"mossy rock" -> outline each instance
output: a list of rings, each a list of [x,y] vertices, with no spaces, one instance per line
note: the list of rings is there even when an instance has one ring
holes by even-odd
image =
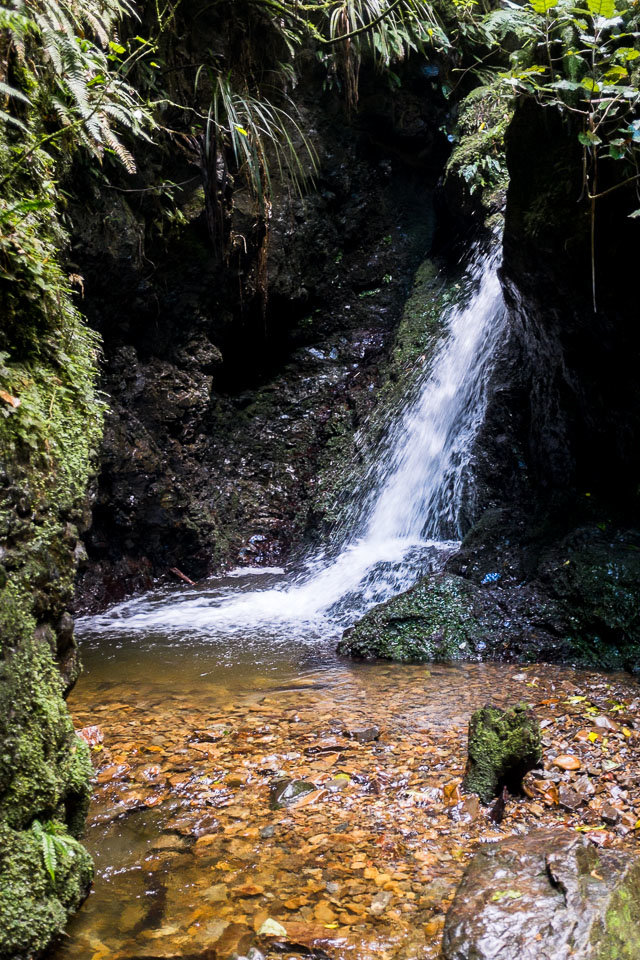
[[[97,391],[97,341],[73,306],[66,276],[57,263],[57,240],[41,229],[47,283],[56,296],[34,298],[33,290],[26,287],[26,310],[33,324],[21,323],[17,302],[4,311],[11,314],[0,335],[0,387],[5,398],[0,418],[0,537],[2,561],[0,576],[0,960],[19,960],[38,956],[87,894],[91,878],[91,860],[77,840],[83,828],[90,795],[91,764],[87,745],[76,735],[64,697],[80,673],[70,611],[80,542],[79,531],[85,520],[87,488],[101,434],[104,403]],[[32,829],[36,821],[55,830],[57,863],[51,876],[45,867],[43,841]]]
[[[469,724],[468,747],[468,768],[463,783],[464,789],[478,795],[485,805],[498,796],[505,786],[512,794],[520,792],[524,775],[530,770],[539,766],[542,758],[541,734],[538,720],[526,704],[522,703],[505,711],[489,705],[473,713]]]
[[[441,574],[426,577],[410,590],[372,609],[356,624],[345,632],[338,647],[340,653],[364,659],[386,659],[402,662],[446,661],[467,659],[477,656],[490,639],[492,624],[483,623],[478,617],[474,608],[474,594],[478,588],[459,577]]]

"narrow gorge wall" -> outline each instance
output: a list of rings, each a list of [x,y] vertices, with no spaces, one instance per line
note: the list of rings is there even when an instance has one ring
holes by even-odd
[[[92,874],[91,860],[77,839],[82,832],[89,801],[91,765],[87,744],[76,735],[63,697],[78,677],[79,665],[70,612],[77,562],[84,549],[79,535],[87,523],[86,489],[101,431],[102,408],[95,392],[96,369],[93,342],[72,308],[65,315],[65,327],[53,331],[67,350],[68,369],[64,372],[54,358],[17,348],[9,323],[2,332],[4,382],[11,386],[11,393],[3,390],[0,426],[0,672],[0,957],[4,960],[26,960],[44,948],[86,896]],[[55,857],[47,859],[47,848],[53,844]]]

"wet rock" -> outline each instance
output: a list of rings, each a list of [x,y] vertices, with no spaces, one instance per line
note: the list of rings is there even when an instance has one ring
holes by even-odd
[[[619,823],[621,818],[621,811],[610,803],[605,803],[602,808],[601,813],[601,817],[604,822],[610,825],[615,825]]]
[[[269,839],[273,837],[275,833],[275,826],[271,825],[260,828],[260,839]]]
[[[557,650],[556,611],[552,603],[540,598],[533,589],[524,588],[513,594],[493,583],[485,587],[449,572],[429,574],[407,591],[374,608],[345,632],[338,646],[339,652],[362,659],[379,658],[402,662],[421,662],[463,660],[530,659],[533,647],[544,660],[548,650]]]
[[[605,715],[602,715],[595,717],[594,722],[595,726],[602,729],[615,732],[619,729],[618,724],[613,721]]]
[[[504,711],[495,707],[487,706],[473,713],[469,723],[468,766],[463,785],[467,791],[477,794],[485,804],[498,795],[505,786],[511,794],[521,791],[522,779],[526,773],[540,764],[542,753],[539,722],[524,703]]]
[[[475,649],[477,626],[473,613],[470,597],[473,587],[459,578],[437,575],[426,578],[413,588],[388,602],[375,607],[344,633],[338,648],[339,652],[365,659],[382,658],[402,662],[462,659]]]
[[[281,779],[273,782],[270,787],[270,805],[271,809],[277,809],[294,805],[298,801],[307,794],[315,790],[316,786],[311,782],[300,780]]]
[[[576,757],[572,755],[560,755],[553,760],[553,764],[563,770],[568,771],[578,771],[581,767],[581,761]]]
[[[573,811],[579,808],[584,799],[577,791],[564,784],[560,784],[558,788],[558,799],[560,806],[569,811]]]
[[[204,900],[211,903],[223,902],[227,900],[228,896],[228,888],[226,884],[218,883],[204,890],[201,895]]]
[[[607,958],[635,958],[640,940],[640,861],[622,852],[596,849],[584,839],[569,831],[546,830],[486,845],[476,855],[466,871],[446,918],[441,955],[442,960],[545,960],[603,960]]]
[[[263,923],[258,931],[258,936],[263,937],[269,937],[273,936],[278,937],[286,937],[287,932],[284,926],[271,918],[267,918]]]
[[[369,908],[370,915],[377,917],[382,915],[386,910],[390,903],[393,895],[388,891],[383,890],[376,894],[373,899]]]
[[[366,726],[349,729],[345,731],[345,735],[361,743],[371,742],[379,739],[380,735],[380,730],[378,726],[374,725]]]
[[[170,851],[184,851],[186,848],[186,843],[184,838],[175,834],[165,834],[155,840],[151,848],[151,852]]]

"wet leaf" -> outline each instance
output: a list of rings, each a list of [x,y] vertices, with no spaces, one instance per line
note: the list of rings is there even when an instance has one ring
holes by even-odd
[[[522,892],[517,890],[512,889],[508,889],[504,891],[498,891],[492,895],[491,900],[493,902],[498,902],[504,899],[518,900],[518,899],[522,898]]]

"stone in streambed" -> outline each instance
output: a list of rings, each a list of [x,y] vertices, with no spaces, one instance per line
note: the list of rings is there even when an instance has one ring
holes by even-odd
[[[292,806],[303,797],[316,789],[315,784],[307,781],[286,778],[273,781],[270,786],[270,805],[271,809],[278,809],[285,807]]]
[[[356,728],[352,728],[345,730],[345,735],[361,743],[365,743],[378,740],[380,736],[380,728],[375,725],[370,725]]]
[[[636,960],[640,955],[640,860],[620,851],[598,849],[571,830],[543,830],[521,837],[514,837],[482,847],[468,866],[446,918],[440,960],[548,960]]]
[[[506,787],[510,793],[520,792],[524,774],[540,765],[542,757],[540,726],[533,712],[523,703],[506,710],[491,706],[486,706],[472,714],[469,725],[468,746],[468,764],[463,786],[467,791],[478,795],[483,803],[488,803]]]
[[[388,891],[381,891],[374,896],[369,909],[371,915],[376,917],[380,916],[385,912],[391,901],[393,895]]]

